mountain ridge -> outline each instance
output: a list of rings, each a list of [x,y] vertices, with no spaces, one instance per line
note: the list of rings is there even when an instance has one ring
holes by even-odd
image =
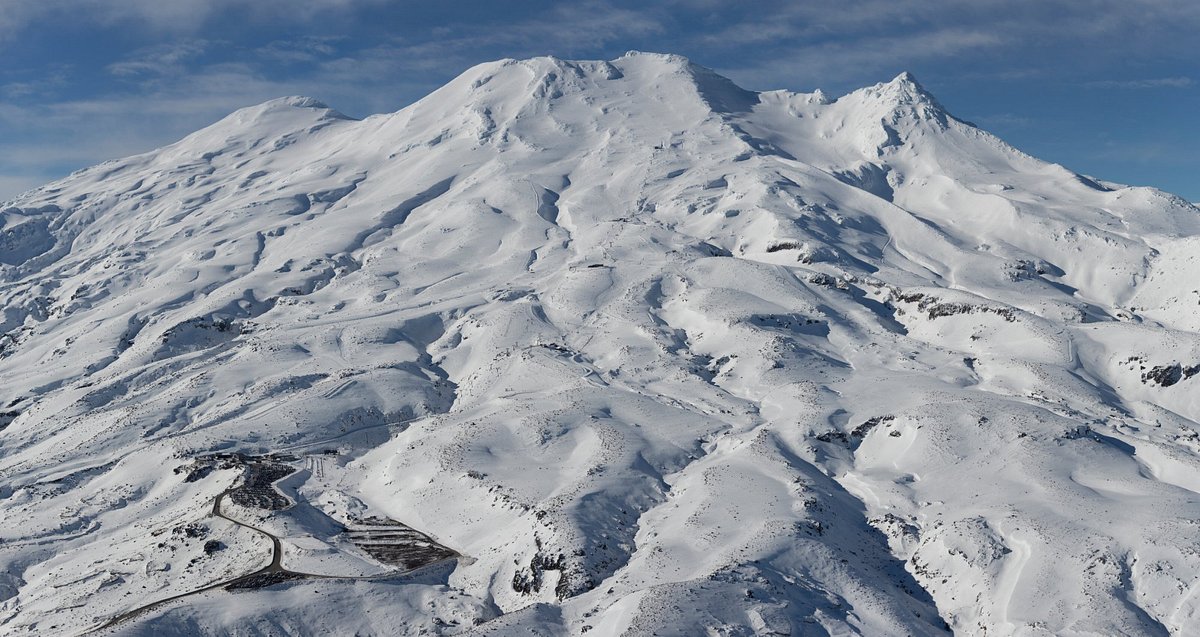
[[[304,96],[248,107],[165,148],[93,167],[24,195],[0,209],[0,476],[0,629],[5,633],[207,634],[236,631],[473,634],[863,634],[1178,634],[1200,614],[1195,588],[1199,400],[1189,389],[1200,366],[1195,259],[1200,210],[1163,192],[1095,181],[1025,154],[947,113],[908,73],[831,101],[821,93],[749,92],[679,56],[634,53],[611,61],[503,60],[477,66],[401,111],[354,120]]]

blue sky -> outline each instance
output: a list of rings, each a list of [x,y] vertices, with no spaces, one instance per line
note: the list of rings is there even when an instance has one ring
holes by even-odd
[[[478,61],[549,54],[576,59],[613,58],[630,49],[680,53],[752,89],[824,90],[838,94],[910,71],[955,114],[992,131],[1027,152],[1107,180],[1160,187],[1200,202],[1200,1],[1191,0],[837,0],[728,2],[712,0],[551,2],[331,0],[0,0],[0,201],[83,166],[167,144],[237,108],[283,95],[310,94],[353,116],[399,110]]]

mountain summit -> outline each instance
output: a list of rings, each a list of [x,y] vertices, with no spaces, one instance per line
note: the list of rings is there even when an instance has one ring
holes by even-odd
[[[505,60],[479,65],[400,112],[353,120],[310,98],[286,98],[242,110],[165,148],[90,168],[26,194],[0,208],[0,633],[9,634],[145,634],[942,635],[1183,634],[1200,619],[1198,537],[1200,374],[1200,210],[1170,194],[1101,181],[1031,157],[951,115],[909,75],[838,97],[782,91],[754,93],[679,56],[631,53],[611,61]]]

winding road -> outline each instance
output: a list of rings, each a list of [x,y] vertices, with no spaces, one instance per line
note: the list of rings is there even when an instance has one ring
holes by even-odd
[[[284,581],[298,579],[382,580],[405,574],[461,557],[457,554],[411,569],[401,570],[375,575],[362,576],[313,574],[289,570],[282,566],[283,548],[280,538],[265,530],[248,524],[224,514],[221,508],[222,500],[239,486],[232,486],[214,497],[211,515],[248,529],[268,538],[272,545],[272,558],[269,564],[251,573],[213,583],[203,587],[155,601],[117,615],[100,626],[87,630],[84,634],[103,631],[113,628],[126,621],[185,597],[195,595],[219,588],[259,588]]]

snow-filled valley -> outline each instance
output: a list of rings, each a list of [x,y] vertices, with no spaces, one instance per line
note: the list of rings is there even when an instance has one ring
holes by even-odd
[[[0,208],[0,634],[5,635],[916,635],[1190,635],[1200,627],[1200,208],[1162,191],[1103,182],[1033,158],[950,114],[909,75],[839,97],[778,91],[753,93],[678,56],[635,53],[605,63],[542,58],[481,64],[400,112],[353,120],[309,98],[286,98],[241,110],[171,146],[80,171]]]

